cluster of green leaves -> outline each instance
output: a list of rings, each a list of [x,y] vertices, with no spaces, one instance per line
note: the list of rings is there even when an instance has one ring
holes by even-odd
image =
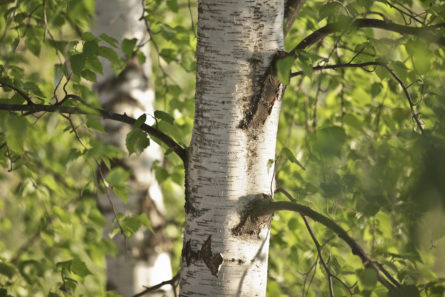
[[[388,292],[378,281],[374,271],[366,268],[331,231],[314,223],[310,223],[323,248],[322,253],[332,273],[348,285],[354,294],[362,296],[443,296],[445,271],[444,221],[445,135],[443,122],[445,106],[441,99],[444,93],[444,49],[416,38],[372,29],[347,28],[352,19],[360,17],[384,17],[394,22],[411,26],[444,23],[445,5],[443,1],[399,1],[365,0],[325,1],[307,1],[286,40],[286,49],[291,50],[304,37],[328,23],[346,24],[347,29],[328,37],[319,45],[298,53],[299,60],[285,59],[278,62],[279,78],[288,85],[283,103],[275,168],[278,185],[292,192],[299,201],[329,216],[346,229],[375,258],[385,265],[403,285],[400,289]],[[97,164],[104,164],[108,171],[104,180],[124,202],[128,197],[128,170],[110,166],[113,159],[125,157],[123,152],[96,140],[96,133],[104,132],[101,123],[93,116],[74,116],[67,119],[57,114],[37,114],[24,116],[2,111],[0,115],[0,165],[13,172],[0,171],[0,188],[12,189],[0,192],[0,296],[114,296],[104,290],[104,256],[116,252],[113,244],[102,236],[102,228],[106,223],[96,205],[97,192],[105,195],[103,185],[98,186]],[[66,98],[66,92],[78,95],[82,101],[71,98],[62,104],[77,107],[94,114],[92,107],[100,106],[90,85],[103,70],[98,57],[108,59],[117,74],[123,69],[126,60],[135,56],[142,62],[145,58],[138,50],[138,40],[130,39],[119,42],[104,34],[95,36],[88,32],[94,8],[93,0],[38,0],[17,1],[0,1],[0,80],[24,92],[25,96],[10,88],[0,89],[0,103],[24,104],[28,95],[36,103],[53,104]],[[196,3],[154,0],[146,2],[146,19],[151,36],[153,69],[158,111],[154,113],[156,127],[180,143],[189,143],[192,129],[196,37],[194,26]],[[282,213],[275,215],[272,227],[269,296],[291,296],[298,292],[303,296],[327,295],[328,283],[317,252],[302,220],[294,214]],[[167,150],[165,162],[154,164],[154,171],[163,188],[168,207],[166,235],[179,239],[183,217],[183,167],[180,159]],[[407,86],[425,130],[422,136],[412,117],[408,102],[400,85],[384,67],[316,71],[311,67],[324,64],[346,63],[352,60],[356,63],[375,61],[386,63]],[[143,225],[151,228],[146,216],[125,216],[118,214],[113,235],[121,231],[129,238]],[[138,128],[147,118],[143,116],[136,121],[126,140],[128,154],[139,154],[151,141]],[[334,279],[335,296],[349,295],[349,289]],[[178,239],[174,246],[174,266],[178,268],[182,242]],[[291,78],[289,71],[303,71],[304,75]],[[116,49],[121,49],[125,56],[119,57]],[[412,17],[406,8],[414,10]]]
[[[278,186],[289,190],[298,201],[326,214],[348,231],[373,257],[386,266],[402,286],[389,292],[378,281],[375,271],[364,268],[363,264],[333,232],[315,223],[310,224],[323,247],[322,254],[332,273],[349,285],[350,289],[333,279],[335,296],[349,296],[350,292],[362,296],[444,296],[445,259],[444,246],[445,188],[441,181],[445,177],[443,159],[444,149],[443,108],[445,52],[443,48],[416,38],[374,29],[346,28],[324,39],[322,43],[299,53],[299,61],[290,66],[285,60],[281,62],[281,80],[287,82],[290,71],[303,71],[303,75],[290,79],[284,100],[280,122],[277,167]],[[270,268],[271,282],[268,289],[271,296],[285,296],[303,288],[302,296],[325,296],[328,291],[328,283],[316,249],[302,219],[290,214],[279,213],[272,224]],[[354,18],[382,16],[395,23],[413,26],[419,26],[443,23],[445,4],[441,1],[353,1],[311,1],[304,6],[286,41],[286,50],[292,50],[304,36],[329,23],[342,22],[349,24]],[[383,66],[315,71],[312,66],[346,63],[354,63],[375,62],[386,63],[408,88],[416,112],[425,129],[423,135],[414,121],[410,106],[401,86]],[[398,11],[409,12],[406,8],[412,9],[423,24]],[[299,264],[295,269],[288,269],[289,261]],[[443,37],[443,29],[435,32]],[[277,199],[287,199],[278,193]]]
[[[0,192],[0,296],[116,296],[115,292],[105,292],[104,256],[116,254],[117,250],[113,243],[103,235],[103,228],[107,223],[98,209],[96,201],[98,194],[105,196],[115,194],[126,203],[131,191],[127,185],[131,172],[114,164],[114,160],[125,157],[126,153],[112,146],[102,144],[97,135],[105,132],[94,108],[100,106],[91,84],[104,72],[100,58],[106,58],[116,75],[121,72],[129,59],[137,58],[141,64],[147,59],[139,50],[139,46],[148,40],[126,39],[120,42],[105,34],[95,36],[89,32],[94,13],[95,0],[44,0],[11,1],[0,1],[0,104],[26,104],[28,100],[41,104],[59,104],[76,107],[89,114],[68,116],[44,113],[24,114],[0,111],[0,164],[6,170],[0,171],[0,188],[9,190]],[[142,115],[126,138],[127,154],[139,154],[151,143],[146,134],[139,129],[148,116],[155,117],[155,127],[181,144],[190,142],[192,123],[196,39],[194,33],[191,11],[174,0],[164,1],[146,1],[146,20],[151,39],[154,82],[159,109],[153,115]],[[154,164],[153,169],[164,191],[165,200],[170,210],[166,217],[166,235],[175,240],[172,255],[175,269],[179,268],[181,245],[179,226],[183,224],[183,192],[184,176],[182,162],[171,150],[166,150],[164,162]],[[137,216],[117,214],[110,236],[131,237],[142,226],[152,229],[145,213]],[[195,9],[197,4],[191,0],[190,6]]]

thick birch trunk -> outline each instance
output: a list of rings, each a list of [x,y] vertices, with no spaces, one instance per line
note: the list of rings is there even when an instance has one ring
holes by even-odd
[[[270,102],[268,107],[259,101],[267,69],[276,53],[283,48],[282,26],[284,5],[282,0],[261,1],[213,0],[200,0],[198,8],[197,83],[195,117],[192,142],[189,153],[186,183],[186,222],[181,279],[181,296],[264,296],[266,291],[270,220],[249,221],[240,228],[241,217],[240,212],[249,200],[261,193],[271,194],[273,171],[270,160],[274,160],[276,139],[281,95],[277,94],[277,100]]]
[[[142,231],[126,242],[122,235],[116,235],[114,240],[121,252],[116,258],[107,258],[107,285],[109,289],[113,289],[124,296],[130,296],[143,290],[145,286],[150,286],[172,278],[170,259],[166,251],[161,234],[150,234]],[[154,92],[149,80],[151,73],[151,68],[148,44],[141,49],[148,61],[142,66],[133,61],[127,65],[126,69],[116,78],[109,64],[103,59],[104,75],[98,79],[97,87],[100,101],[107,109],[126,114],[136,118],[143,114],[153,115]],[[136,214],[146,211],[155,230],[163,223],[164,206],[160,189],[151,170],[151,166],[154,160],[160,160],[161,154],[159,146],[152,141],[150,145],[139,157],[134,155],[122,161],[132,174],[130,194],[128,202],[125,206],[121,200],[113,195],[112,202],[117,212]],[[131,39],[136,38],[140,41],[147,37],[144,23],[139,20],[142,15],[142,6],[140,0],[96,0],[96,13],[94,33],[98,34],[105,33],[121,42],[125,38]],[[123,127],[110,122],[104,122],[105,129],[110,132],[103,141],[116,145],[126,151],[125,140],[130,127]],[[106,197],[100,197],[99,203],[110,223],[114,218],[114,214]],[[152,118],[147,116],[148,121]]]

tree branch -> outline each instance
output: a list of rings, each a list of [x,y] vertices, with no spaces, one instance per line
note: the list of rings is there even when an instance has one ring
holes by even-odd
[[[180,275],[180,271],[178,271],[176,275],[171,279],[167,281],[162,282],[156,285],[149,287],[148,287],[143,291],[132,296],[135,297],[139,297],[151,292],[153,292],[166,285],[171,285],[173,289],[175,295],[176,297],[176,289],[179,283]]]
[[[273,201],[266,199],[255,199],[250,203],[251,214],[254,216],[258,216],[269,215],[276,211],[287,210],[297,212],[304,216],[306,216],[320,223],[331,230],[351,248],[352,253],[358,256],[361,260],[364,266],[375,270],[377,274],[379,282],[389,289],[399,287],[400,283],[380,264],[371,258],[357,242],[339,225],[336,222],[320,213],[315,211],[309,207],[295,202],[279,201]]]
[[[306,1],[307,0],[287,0],[285,9],[284,20],[284,37],[286,37],[290,30],[297,17],[299,12],[303,6]]]
[[[15,111],[19,111],[31,113],[40,112],[57,112],[65,114],[76,114],[97,115],[103,118],[133,125],[137,120],[124,114],[120,114],[100,109],[87,108],[93,110],[90,112],[75,107],[56,105],[44,105],[40,104],[24,105],[4,104],[0,104],[0,110]],[[182,160],[185,164],[187,159],[186,150],[172,139],[172,138],[156,128],[144,123],[140,127],[141,130],[158,139],[168,147],[173,149],[173,150]]]
[[[11,89],[13,90],[25,99],[28,104],[34,104],[29,96],[23,92],[23,91],[8,83],[2,80],[1,82],[0,80],[0,86],[4,88],[6,87]]]
[[[349,63],[344,63],[328,65],[324,65],[316,66],[312,67],[313,70],[319,71],[327,69],[348,68],[363,68],[369,66],[384,66],[385,64],[381,62],[367,62],[363,63],[359,63],[355,64]],[[291,73],[290,77],[294,77],[302,75],[304,75],[304,71],[297,71],[299,72],[295,72]]]
[[[357,19],[350,24],[352,25],[347,28],[353,27],[360,28],[377,28],[403,34],[413,35],[438,44],[445,47],[445,37],[440,37],[431,32],[439,26],[417,27],[413,27],[401,25],[386,21],[375,19],[370,19],[364,18],[362,19]],[[331,23],[315,31],[300,42],[289,54],[296,56],[298,50],[302,50],[309,47],[322,40],[328,35],[334,33],[344,31],[344,24],[336,23]],[[445,27],[445,24],[441,24],[439,27]]]

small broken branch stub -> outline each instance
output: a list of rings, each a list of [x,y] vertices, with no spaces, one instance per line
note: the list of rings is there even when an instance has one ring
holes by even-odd
[[[271,196],[266,194],[258,194],[256,198],[247,203],[245,208],[240,215],[240,223],[233,228],[232,229],[232,234],[236,236],[246,236],[244,237],[258,236],[261,231],[265,226],[270,227],[271,220],[273,215],[271,212],[263,211],[261,208],[261,201],[271,201],[273,200]]]

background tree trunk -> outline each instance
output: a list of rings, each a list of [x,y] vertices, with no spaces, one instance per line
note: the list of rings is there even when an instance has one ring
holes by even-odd
[[[117,212],[137,214],[146,211],[156,234],[140,231],[126,242],[122,235],[116,235],[113,239],[120,250],[120,254],[115,258],[107,258],[107,287],[116,291],[125,296],[130,296],[144,289],[143,286],[150,286],[172,278],[170,258],[166,251],[165,240],[160,232],[156,232],[164,223],[163,219],[164,207],[161,190],[151,170],[152,161],[161,159],[161,152],[159,147],[154,141],[140,156],[132,156],[120,161],[119,165],[128,168],[132,174],[130,182],[130,196],[126,205],[118,198],[113,195],[112,202]],[[153,86],[150,81],[151,73],[151,67],[148,42],[140,49],[146,55],[146,61],[143,65],[139,65],[136,59],[127,62],[127,68],[116,78],[109,63],[103,60],[104,75],[98,79],[96,86],[100,101],[105,108],[119,113],[124,113],[137,119],[143,113],[147,113],[147,121],[151,121],[154,109],[154,93]],[[140,19],[143,13],[141,0],[96,0],[96,13],[94,33],[98,35],[104,33],[118,40],[137,38],[138,43],[147,39],[147,31],[144,24]],[[131,128],[110,122],[105,122],[105,129],[109,132],[103,140],[107,143],[115,145],[126,151],[125,142],[126,136]],[[99,204],[105,215],[110,222],[115,218],[109,202],[106,197],[100,197]],[[164,290],[171,290],[167,285]],[[108,228],[105,232],[107,233],[112,229]]]
[[[282,0],[258,1],[200,0],[198,9],[197,77],[195,119],[186,178],[186,222],[181,280],[181,296],[264,296],[266,291],[270,220],[248,221],[240,228],[240,212],[249,200],[261,193],[270,194],[272,189],[273,167],[280,103],[280,99],[265,109],[257,103],[267,69],[277,51],[283,49],[283,16],[284,4]]]

